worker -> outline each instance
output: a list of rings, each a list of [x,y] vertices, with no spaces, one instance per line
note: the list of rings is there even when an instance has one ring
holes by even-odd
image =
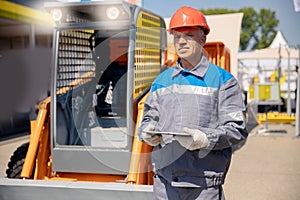
[[[144,105],[144,116],[138,131],[139,139],[154,147],[152,151],[152,162],[155,176],[153,185],[155,199],[203,199],[207,200],[216,199],[224,199],[222,185],[229,167],[232,153],[232,146],[244,141],[247,137],[244,114],[245,108],[241,90],[236,79],[230,73],[208,61],[203,52],[203,47],[210,30],[205,17],[201,12],[191,7],[184,6],[175,12],[171,19],[168,31],[174,36],[175,51],[178,56],[176,65],[162,72],[154,81]]]

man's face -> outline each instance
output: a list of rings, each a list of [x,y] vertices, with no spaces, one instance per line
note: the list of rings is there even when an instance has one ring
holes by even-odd
[[[206,41],[206,37],[203,32],[204,31],[199,28],[195,28],[192,27],[188,28],[183,28],[177,29],[173,32],[174,38],[174,42],[175,50],[176,52],[179,57],[188,61],[194,60],[195,58],[199,58],[201,51],[202,53],[202,48],[204,45]]]

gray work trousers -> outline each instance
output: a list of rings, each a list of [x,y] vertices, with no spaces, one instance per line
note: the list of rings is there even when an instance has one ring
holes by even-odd
[[[205,188],[201,187],[174,187],[167,181],[161,177],[160,177],[156,175],[154,178],[154,182],[153,186],[154,190],[154,199],[157,200],[210,200],[225,200],[223,190],[221,185],[219,186]]]

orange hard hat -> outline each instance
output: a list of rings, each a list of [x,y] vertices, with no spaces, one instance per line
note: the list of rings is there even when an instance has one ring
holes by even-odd
[[[207,35],[210,31],[210,29],[207,23],[205,16],[198,10],[191,7],[185,6],[183,6],[175,12],[170,21],[169,27],[169,31],[170,31],[177,28],[186,27],[202,27],[204,31],[204,34]]]

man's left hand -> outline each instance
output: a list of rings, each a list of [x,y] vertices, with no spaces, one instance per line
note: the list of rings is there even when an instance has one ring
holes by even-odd
[[[190,135],[191,136],[183,136],[175,135],[174,137],[181,145],[187,149],[192,150],[190,151],[202,148],[207,147],[209,142],[207,137],[206,134],[199,130],[195,129],[190,129],[186,127],[182,130],[186,133]]]

